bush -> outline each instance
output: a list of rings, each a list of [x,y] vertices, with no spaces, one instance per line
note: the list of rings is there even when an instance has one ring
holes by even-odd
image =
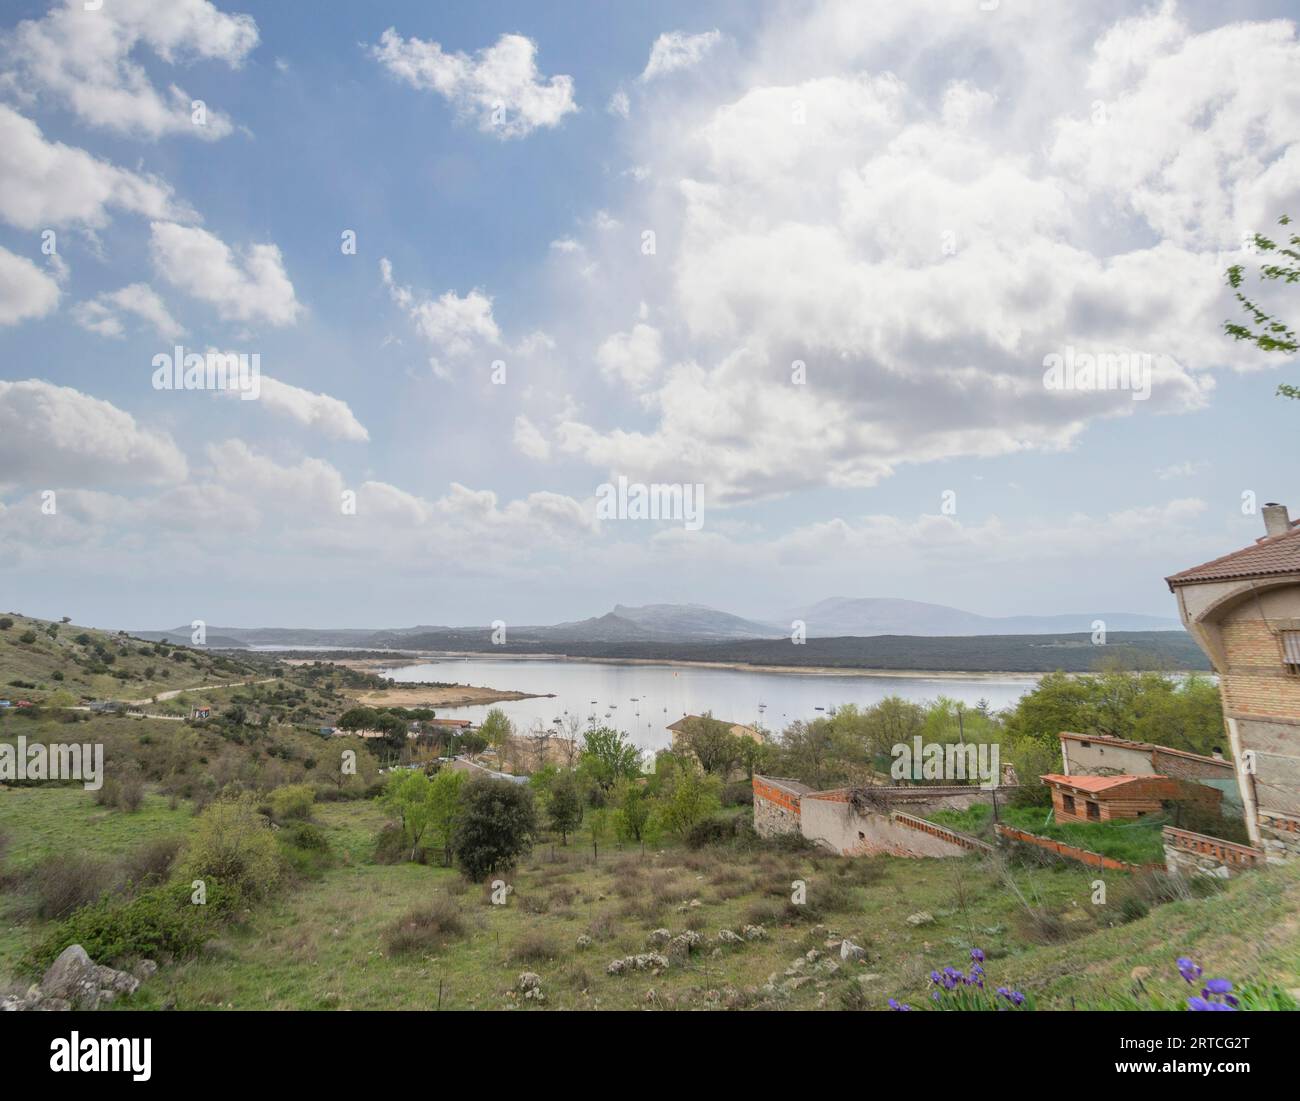
[[[463,935],[465,931],[465,920],[457,904],[450,897],[438,896],[431,901],[409,911],[386,931],[384,939],[389,954],[430,953],[440,950],[451,940]]]
[[[45,858],[32,872],[30,878],[36,897],[35,911],[43,919],[63,918],[75,911],[96,901],[108,890],[112,879],[111,871],[101,862],[87,856],[74,855]]]
[[[8,631],[14,624],[14,620],[7,616],[3,617],[0,617],[0,630]]]
[[[214,883],[232,895],[244,898],[253,898],[267,893],[279,878],[280,866],[276,842],[264,818],[257,813],[249,801],[245,800],[213,803],[201,814],[184,863],[185,880],[203,879],[210,889]]]
[[[757,838],[749,821],[740,817],[711,817],[697,823],[688,830],[685,837],[685,842],[688,848],[697,850],[704,847],[728,844],[742,846],[756,842]]]
[[[100,964],[128,958],[156,957],[164,952],[180,957],[194,955],[203,945],[217,921],[228,910],[229,900],[220,890],[208,892],[206,905],[193,905],[188,884],[172,884],[154,888],[125,903],[116,903],[107,898],[76,911],[28,955],[25,962],[28,970],[39,973],[44,971],[63,950],[72,944],[80,944],[94,961]]]
[[[35,632],[31,630],[27,630],[19,636],[21,642],[27,645],[30,645],[36,642],[37,636]]]
[[[180,838],[158,838],[145,843],[131,853],[123,862],[124,872],[128,881],[137,888],[145,888],[165,882],[171,871],[182,844]]]
[[[410,855],[403,828],[395,823],[389,823],[382,828],[377,837],[373,859],[375,863],[383,865],[397,864],[408,860]]]
[[[106,777],[94,796],[95,802],[99,805],[113,807],[132,814],[139,810],[143,804],[145,792],[144,780],[137,770],[132,769],[119,776]]]
[[[516,963],[541,963],[553,960],[560,954],[560,949],[553,938],[538,930],[529,930],[522,934],[510,950],[510,959]]]
[[[279,787],[270,794],[271,805],[275,819],[279,821],[296,819],[304,820],[310,817],[315,795],[315,789],[310,784],[296,784]]]
[[[520,856],[528,852],[538,831],[537,815],[532,790],[505,780],[475,779],[465,785],[461,794],[461,813],[455,829],[452,846],[458,864],[469,879],[479,880],[514,866]]]
[[[721,800],[723,807],[742,806],[750,806],[753,802],[753,791],[752,782],[748,780],[727,783],[722,790]]]

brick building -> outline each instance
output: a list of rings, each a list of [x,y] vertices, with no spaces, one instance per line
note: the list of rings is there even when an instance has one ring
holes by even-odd
[[[1159,775],[1192,781],[1216,788],[1221,793],[1226,813],[1240,818],[1242,807],[1234,765],[1220,754],[1207,756],[1164,746],[1128,740],[1108,735],[1086,735],[1069,732],[1059,734],[1064,776]]]
[[[1223,795],[1216,789],[1196,782],[1155,775],[1083,775],[1046,774],[1040,778],[1050,786],[1056,822],[1099,822],[1138,818],[1162,812],[1167,801],[1193,802],[1216,812]]]
[[[1291,521],[1285,506],[1269,503],[1262,509],[1266,534],[1248,547],[1166,578],[1177,598],[1181,619],[1219,673],[1225,720],[1249,836],[1272,860],[1300,854],[1300,522]]]

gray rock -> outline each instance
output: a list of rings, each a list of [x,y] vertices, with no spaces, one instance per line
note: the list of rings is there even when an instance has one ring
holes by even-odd
[[[932,914],[926,911],[921,911],[911,915],[906,919],[908,924],[915,926],[921,926],[933,924],[935,920]]]
[[[867,954],[866,950],[862,947],[853,943],[850,939],[844,939],[840,945],[840,956],[842,961],[847,962],[862,960],[866,958]]]

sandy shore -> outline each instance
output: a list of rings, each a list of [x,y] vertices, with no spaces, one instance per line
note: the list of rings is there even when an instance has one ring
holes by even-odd
[[[362,706],[405,707],[453,707],[490,704],[505,701],[548,697],[554,695],[549,693],[527,693],[464,685],[454,685],[439,687],[415,685],[396,686],[392,688],[363,693],[355,697]]]

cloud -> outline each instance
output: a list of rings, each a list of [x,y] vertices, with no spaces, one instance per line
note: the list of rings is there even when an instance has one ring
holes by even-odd
[[[409,288],[395,283],[391,262],[384,257],[380,262],[381,277],[393,301],[405,311],[417,330],[439,355],[455,357],[464,356],[480,344],[500,345],[501,334],[492,312],[493,299],[476,288],[463,297],[449,290],[437,298],[420,298]],[[431,361],[437,373],[445,373],[445,367],[436,356]]]
[[[551,447],[540,431],[527,416],[521,414],[515,417],[513,433],[513,441],[516,448],[527,457],[544,461],[550,457]]]
[[[659,35],[652,46],[646,67],[640,77],[641,81],[649,81],[698,64],[721,40],[721,33],[715,29],[694,35],[679,31],[667,32]]]
[[[1167,0],[1159,8],[1116,24],[1096,41],[1087,75],[1091,109],[1061,120],[1051,154],[1056,166],[1087,188],[1136,213],[1163,239],[1190,247],[1227,248],[1240,245],[1244,235],[1269,227],[1286,204],[1300,198],[1300,101],[1278,90],[1294,87],[1300,76],[1300,45],[1293,22],[1237,22],[1195,34],[1178,18],[1175,5]]]
[[[0,326],[12,325],[27,320],[45,316],[57,307],[60,295],[58,283],[29,260],[0,247]]]
[[[356,418],[347,403],[336,398],[297,387],[263,375],[260,380],[260,394],[258,404],[275,413],[286,416],[329,437],[354,442],[369,441],[369,433]],[[227,391],[232,397],[239,398],[238,392]]]
[[[273,244],[251,245],[238,258],[221,239],[206,230],[164,222],[154,222],[151,226],[151,254],[155,268],[161,276],[174,286],[195,298],[213,305],[222,319],[248,322],[263,321],[274,326],[294,324],[302,309],[296,299],[293,286],[284,270],[280,250]]]
[[[544,82],[536,65],[537,44],[522,35],[503,34],[494,45],[470,55],[463,52],[445,53],[438,43],[414,38],[404,39],[390,26],[370,52],[389,72],[415,89],[432,90],[446,99],[463,118],[476,120],[479,131],[505,139],[524,137],[539,127],[551,128],[560,124],[564,116],[578,109],[573,97],[573,79],[559,74]]]
[[[223,113],[208,109],[204,126],[191,122],[191,94],[174,84],[161,94],[135,56],[146,50],[168,66],[191,61],[218,61],[236,70],[258,42],[257,28],[252,16],[225,14],[206,0],[169,0],[164,13],[151,0],[108,0],[98,10],[86,11],[82,0],[67,0],[40,19],[24,20],[1,40],[5,81],[26,98],[48,99],[70,109],[84,124],[128,135],[156,139],[165,135],[185,134],[212,141],[230,133],[233,125]]]
[[[653,381],[663,362],[661,336],[657,329],[645,323],[637,323],[630,332],[616,333],[605,340],[597,350],[596,358],[603,375],[612,381],[620,381],[634,389],[641,389]]]
[[[607,112],[621,118],[626,119],[630,116],[630,100],[626,91],[620,88],[611,95],[606,108]]]
[[[78,304],[72,312],[76,323],[87,330],[111,337],[122,337],[125,331],[120,313],[132,314],[149,324],[157,335],[171,340],[184,334],[184,328],[170,314],[162,300],[147,283],[134,283],[113,292],[104,293],[91,300]]]
[[[1086,79],[1101,32],[1072,17],[1030,48],[1019,21],[962,14],[930,49],[990,53],[988,73],[936,82],[931,53],[912,59],[915,13],[891,13],[878,36],[851,35],[862,19],[852,5],[830,3],[809,21],[775,18],[761,30],[755,54],[731,83],[720,72],[718,101],[665,102],[630,139],[629,160],[648,169],[614,214],[624,226],[656,229],[657,256],[641,256],[623,234],[578,240],[601,272],[600,288],[572,277],[574,302],[604,375],[628,382],[637,416],[604,406],[558,420],[552,440],[557,450],[639,481],[704,482],[711,504],[741,504],[817,487],[870,488],[908,464],[1074,448],[1097,420],[1203,409],[1214,393],[1214,370],[1270,367],[1222,338],[1221,323],[1234,309],[1223,283],[1221,243],[1190,232],[1169,213],[1232,204],[1253,172],[1269,177],[1274,193],[1300,195],[1300,161],[1163,173],[1154,234],[1130,231],[1127,138],[1104,180],[1077,168],[1087,151],[1072,130],[1077,105],[1062,90]],[[1270,50],[1264,68],[1272,91],[1300,82],[1289,24],[1235,25],[1220,44],[1238,60],[1218,67],[1228,85],[1200,113],[1211,120],[1218,105],[1243,124],[1261,118],[1265,84],[1246,74],[1250,43]],[[1044,358],[1068,350],[1149,356],[1153,386],[1148,402],[1120,389],[1053,391],[1044,385]],[[1203,51],[1174,48],[1178,65],[1137,66],[1107,80],[1135,81],[1143,90],[1143,124],[1127,134],[1138,143],[1160,120],[1159,102],[1179,103],[1189,63]],[[609,319],[642,298],[653,306],[658,345],[627,332],[608,339]],[[1280,153],[1288,106],[1263,127],[1260,150]],[[1132,160],[1140,187],[1152,139]],[[672,362],[662,350],[690,347],[690,362]]]
[[[6,105],[0,105],[0,218],[17,228],[31,230],[74,225],[95,229],[107,225],[109,208],[154,218],[188,221],[195,215],[174,199],[171,187],[158,177],[130,172],[90,155],[82,149],[46,140],[38,126]]]
[[[187,473],[187,461],[168,435],[140,427],[132,416],[109,403],[89,396],[77,390],[34,379],[17,382],[0,381],[0,477],[7,483],[43,488],[82,488],[117,484],[154,485],[182,481]]]

